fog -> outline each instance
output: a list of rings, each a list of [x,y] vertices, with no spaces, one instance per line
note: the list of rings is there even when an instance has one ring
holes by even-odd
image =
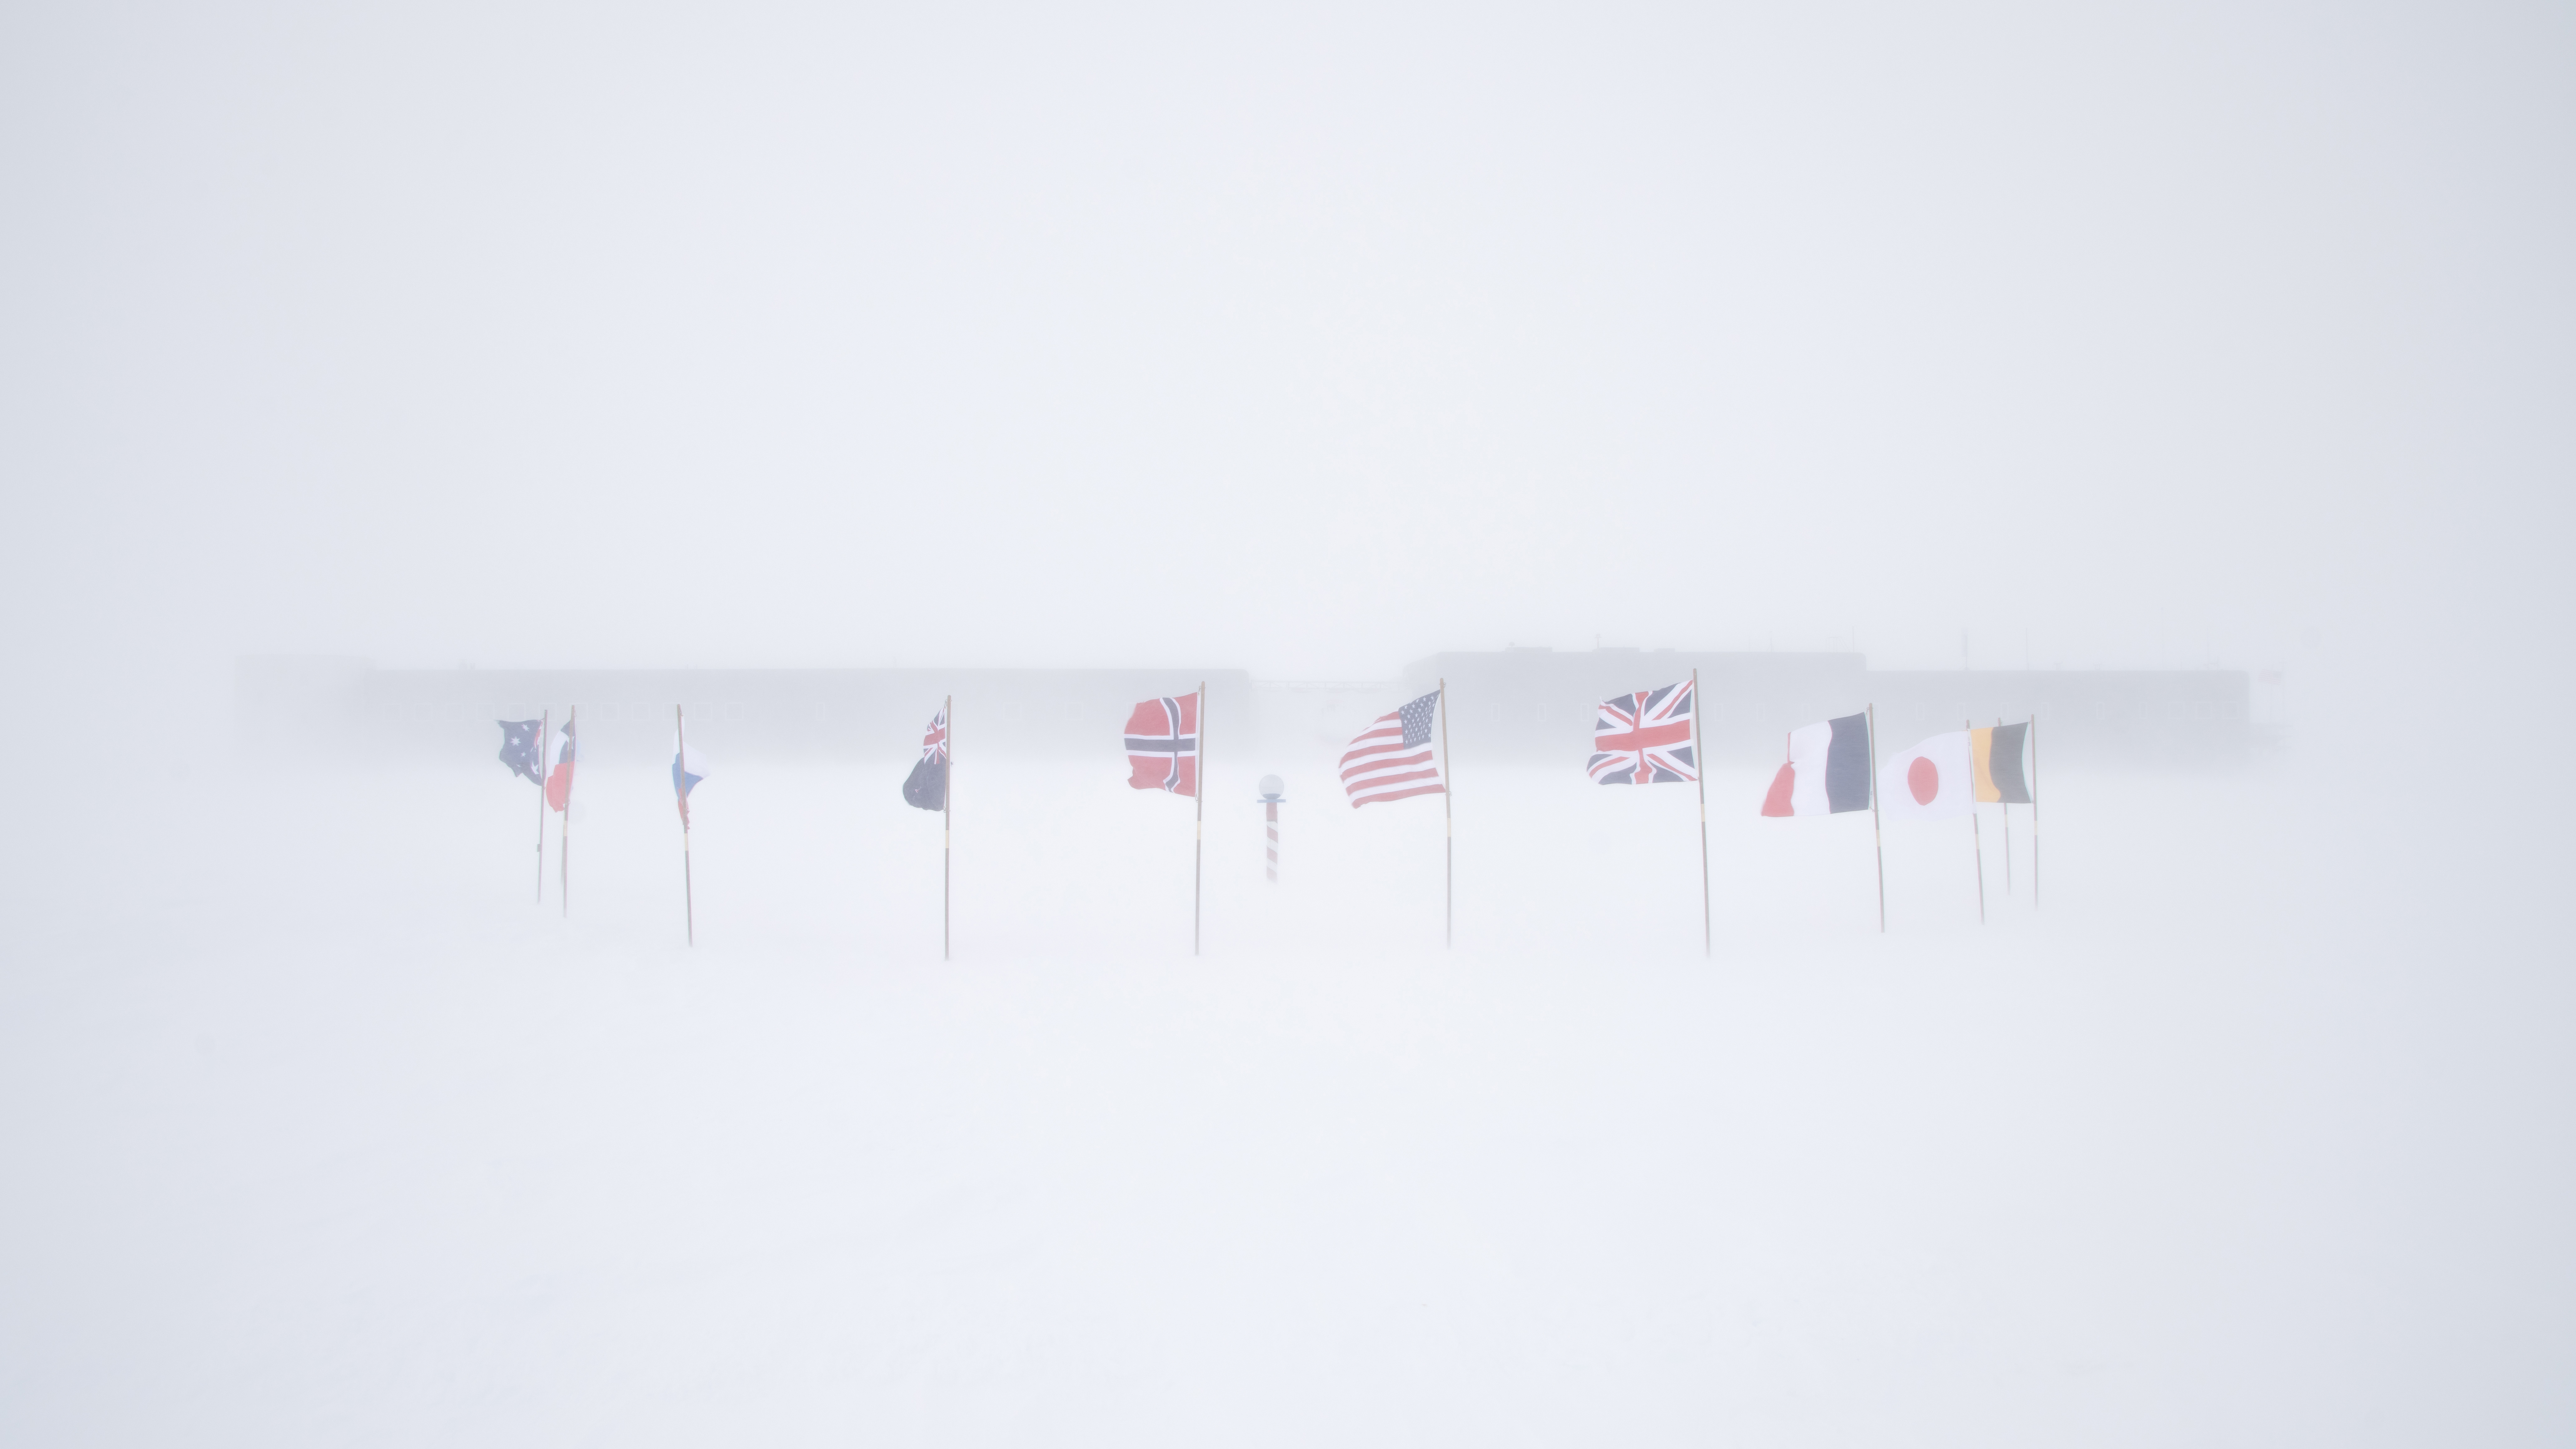
[[[2541,6],[1354,10],[313,7],[218,4],[0,10],[0,436],[11,816],[0,858],[0,1438],[13,1443],[2564,1443],[2576,1429],[2566,750],[2576,378],[2576,18]],[[2025,714],[2041,678],[2182,672],[2251,706],[2214,722],[2067,721],[2046,770],[2043,898],[2024,807],[1935,822],[1759,818],[1774,759],[1709,752],[1706,906],[1695,788],[1596,789],[1574,694],[1561,757],[1483,749],[1527,720],[1462,691],[1448,796],[1347,808],[1336,751],[1440,659],[1520,647],[1658,688],[1699,658],[1824,656]],[[1116,710],[1057,712],[1013,671],[1116,671],[1175,694],[1210,676],[1206,807],[1127,789]],[[565,829],[501,768],[489,720],[584,704],[598,731]],[[958,704],[952,957],[940,960],[941,825],[896,793],[944,696]],[[249,694],[245,658],[371,671],[374,705]],[[677,704],[704,752],[684,908],[666,736]],[[1732,694],[1711,721],[1760,742],[1893,692],[1771,720]],[[1257,778],[1284,776],[1282,882],[1263,881]],[[1952,720],[1898,704],[1886,753]]]

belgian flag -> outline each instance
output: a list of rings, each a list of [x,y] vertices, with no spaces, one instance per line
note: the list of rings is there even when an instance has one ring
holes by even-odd
[[[2030,725],[2026,723],[1970,730],[1974,799],[1982,803],[2032,803],[2022,763]]]

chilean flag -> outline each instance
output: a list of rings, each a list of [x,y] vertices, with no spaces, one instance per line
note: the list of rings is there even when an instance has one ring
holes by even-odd
[[[1184,796],[1196,795],[1198,757],[1200,696],[1194,693],[1142,701],[1132,711],[1125,730],[1125,745],[1131,767],[1130,786],[1136,789],[1158,789]]]
[[[1952,818],[1971,813],[1975,802],[1974,767],[1970,732],[1964,730],[1930,736],[1908,751],[1883,761],[1878,780],[1883,811],[1891,817],[1926,819]]]
[[[1761,815],[1771,818],[1868,810],[1871,803],[1867,714],[1856,714],[1798,728],[1788,737],[1789,760],[1780,768],[1764,800]]]
[[[576,760],[576,739],[573,721],[568,720],[566,725],[557,731],[549,755],[549,770],[545,785],[547,804],[558,812],[566,810],[571,791]]]

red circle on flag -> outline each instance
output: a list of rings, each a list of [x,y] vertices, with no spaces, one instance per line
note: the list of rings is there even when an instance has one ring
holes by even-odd
[[[1939,793],[1939,771],[1930,759],[1919,756],[1910,763],[1907,773],[1907,785],[1918,804],[1929,806]]]

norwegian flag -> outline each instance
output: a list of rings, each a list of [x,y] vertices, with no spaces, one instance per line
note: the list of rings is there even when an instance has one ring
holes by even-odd
[[[1696,778],[1693,684],[1684,682],[1653,691],[1620,696],[1601,703],[1596,722],[1595,751],[1590,759],[1589,772],[1596,783],[1607,785],[1693,782]]]
[[[1199,737],[1200,695],[1196,693],[1142,701],[1132,711],[1125,730],[1125,745],[1131,767],[1130,786],[1136,789],[1158,789],[1184,796],[1196,795]]]

